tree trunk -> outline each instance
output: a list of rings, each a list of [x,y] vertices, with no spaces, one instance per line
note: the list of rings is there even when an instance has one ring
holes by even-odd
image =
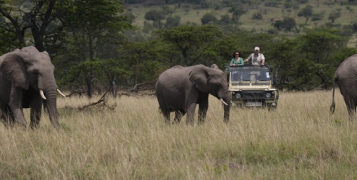
[[[116,90],[116,84],[114,80],[111,82],[111,87],[112,95],[115,99],[117,95]]]

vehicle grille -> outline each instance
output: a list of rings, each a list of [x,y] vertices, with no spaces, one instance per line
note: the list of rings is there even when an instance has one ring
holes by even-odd
[[[243,91],[242,94],[242,99],[264,99],[265,97],[265,91]]]

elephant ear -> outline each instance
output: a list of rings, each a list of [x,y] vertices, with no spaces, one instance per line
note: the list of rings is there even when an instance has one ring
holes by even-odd
[[[26,66],[24,62],[23,57],[21,56],[17,53],[10,53],[6,55],[5,56],[0,66],[0,70],[6,78],[14,84],[14,85],[23,89],[29,89],[29,82],[26,75]]]
[[[46,51],[42,51],[44,52],[40,52],[49,56],[48,52]]]
[[[189,73],[189,77],[190,81],[194,84],[194,86],[202,92],[207,93],[209,93],[207,82],[208,82],[209,75],[207,71],[207,67],[201,65],[193,68],[193,70]]]
[[[219,68],[216,64],[212,64],[211,67],[211,68],[215,69],[219,69]]]

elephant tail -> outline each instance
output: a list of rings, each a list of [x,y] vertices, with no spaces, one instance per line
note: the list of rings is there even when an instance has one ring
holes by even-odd
[[[330,114],[333,114],[335,110],[335,103],[334,99],[335,95],[335,84],[337,80],[337,77],[334,77],[333,86],[332,99],[332,103],[330,107]]]

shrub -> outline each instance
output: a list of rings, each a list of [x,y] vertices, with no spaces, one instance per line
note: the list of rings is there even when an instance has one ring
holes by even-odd
[[[258,13],[254,13],[252,17],[252,19],[259,19],[259,20],[263,19],[262,16],[262,15],[259,11]]]
[[[206,13],[201,19],[201,21],[202,25],[207,24],[211,22],[213,23],[217,22],[217,18],[212,14],[214,13]]]

